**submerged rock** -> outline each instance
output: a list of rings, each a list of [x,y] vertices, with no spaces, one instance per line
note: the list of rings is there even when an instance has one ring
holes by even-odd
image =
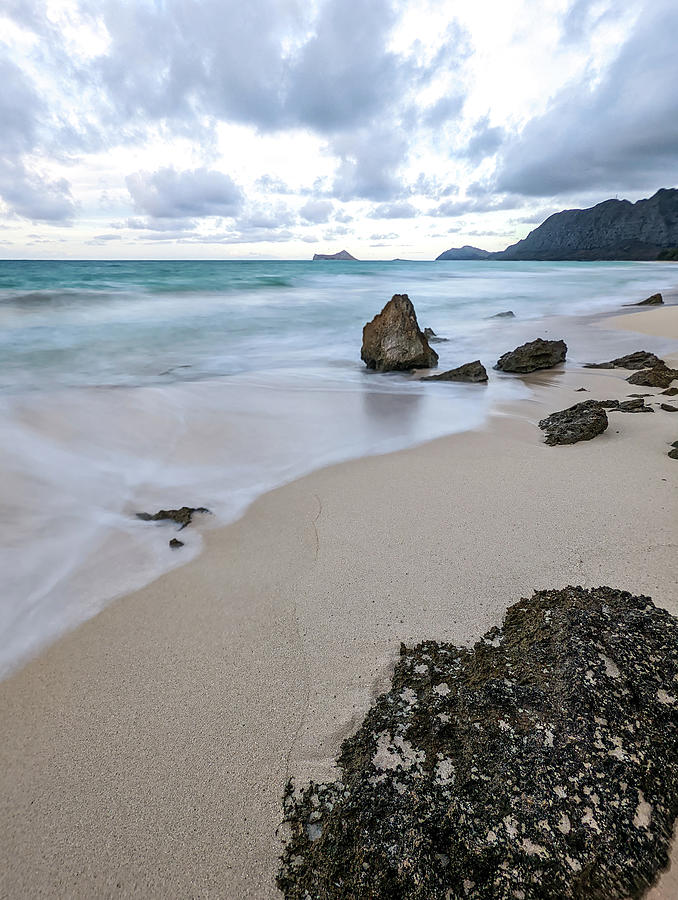
[[[172,550],[179,549],[184,546],[184,542],[181,541],[173,537],[169,542],[169,546]]]
[[[611,369],[617,367],[635,370],[652,367],[658,365],[665,365],[664,361],[659,358],[653,353],[641,350],[615,359],[608,362],[583,364],[585,368]]]
[[[564,361],[566,357],[567,347],[564,341],[560,340],[555,341],[538,338],[502,355],[494,368],[507,372],[528,373],[541,369],[550,368]]]
[[[408,296],[395,294],[376,317],[364,326],[361,358],[369,369],[380,371],[392,371],[436,367],[439,356],[429,345],[426,335],[420,330],[413,305]]]
[[[144,513],[137,513],[136,517],[144,521],[152,521],[171,520],[181,525],[181,531],[190,524],[195,513],[209,513],[210,511],[205,507],[193,508],[184,506],[178,509],[160,510],[154,514]]]
[[[431,327],[427,327],[423,329],[423,333],[426,337],[429,343],[433,343],[448,342],[448,339],[443,337],[438,336]]]
[[[590,440],[604,432],[608,426],[608,420],[603,403],[593,400],[589,400],[574,405],[564,410],[553,413],[539,422],[539,427],[546,432],[545,443],[550,445],[571,444],[585,440]],[[619,401],[605,401],[613,404]],[[613,405],[609,408],[618,408]]]
[[[340,780],[326,784],[312,783],[296,793],[289,783],[284,798],[284,817],[291,834],[282,857],[277,883],[287,900],[346,900],[462,900],[615,900],[639,896],[667,863],[672,826],[678,810],[678,621],[647,598],[603,587],[591,590],[571,586],[561,591],[541,591],[509,608],[502,628],[494,627],[471,649],[428,640],[410,650],[402,644],[390,691],[379,697],[357,733],[343,743],[338,761]]]
[[[490,317],[491,318],[508,318],[515,317],[514,311],[509,310],[507,311],[500,312]]]
[[[639,371],[630,376],[626,380],[630,383],[636,385],[664,388],[668,388],[673,380],[678,378],[678,370],[667,367],[663,362],[651,368]]]
[[[422,377],[420,381],[450,381],[479,383],[488,381],[487,371],[479,359],[458,367],[454,369],[446,371],[436,375]]]

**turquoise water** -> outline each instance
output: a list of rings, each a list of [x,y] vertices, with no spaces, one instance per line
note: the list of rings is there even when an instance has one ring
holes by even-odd
[[[191,527],[180,535],[187,545],[177,554],[167,548],[173,527],[139,522],[133,513],[180,505],[205,506],[213,511],[212,525],[234,520],[261,493],[323,465],[363,455],[385,452],[481,425],[495,405],[530,394],[520,379],[490,370],[499,354],[537,336],[564,337],[569,343],[568,361],[576,363],[639,348],[635,336],[578,327],[576,316],[611,310],[677,284],[678,269],[672,264],[623,263],[375,262],[0,262],[0,470],[4,535],[0,549],[3,589],[0,599],[0,675],[63,631],[95,613],[112,598],[144,584],[200,552],[200,531]],[[368,374],[360,360],[361,329],[395,292],[410,294],[421,322],[449,340],[435,345],[442,369],[480,357],[492,373],[488,386],[422,383],[407,374]],[[645,338],[642,345],[660,353],[667,342]],[[489,318],[510,308],[516,319]]]

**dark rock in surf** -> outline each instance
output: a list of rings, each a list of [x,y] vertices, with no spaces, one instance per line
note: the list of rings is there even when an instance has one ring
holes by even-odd
[[[184,542],[181,541],[175,538],[174,538],[169,541],[169,547],[174,550],[179,549],[184,546]]]
[[[448,339],[443,337],[438,336],[429,326],[423,329],[423,333],[426,337],[429,343],[433,343],[448,342]]]
[[[487,371],[480,361],[476,360],[453,369],[431,376],[422,377],[419,381],[442,381],[479,383],[488,381]]]
[[[494,627],[471,649],[429,640],[409,649],[402,644],[390,691],[379,697],[355,735],[344,741],[338,760],[339,780],[325,784],[312,783],[295,792],[289,783],[284,796],[284,819],[290,835],[283,853],[277,882],[286,899],[437,900],[495,900],[518,897],[524,900],[614,900],[640,896],[666,864],[678,802],[678,620],[646,598],[604,587],[590,590],[570,586],[564,590],[541,591],[509,608],[502,627]]]
[[[660,359],[653,353],[647,351],[641,350],[615,359],[608,362],[583,364],[585,368],[608,369],[616,368],[616,367],[636,370],[653,367],[657,365],[665,365],[664,361]]]
[[[395,294],[375,318],[364,326],[361,358],[369,368],[382,372],[436,367],[438,360],[438,355],[429,345],[426,335],[420,330],[413,305],[408,296]]]
[[[599,401],[589,400],[574,405],[564,410],[554,413],[538,422],[540,429],[546,432],[545,444],[551,445],[572,444],[577,442],[590,440],[604,432],[608,426],[608,419],[604,407]]]
[[[564,341],[560,340],[555,341],[538,338],[502,355],[496,364],[495,368],[505,372],[524,373],[529,373],[534,371],[553,367],[564,361],[566,357],[567,347]]]
[[[664,395],[672,397],[678,395],[678,388],[673,387],[662,391],[661,394]],[[651,396],[653,395],[649,395],[647,396]]]
[[[660,305],[664,303],[663,298],[661,293],[656,293],[645,299],[635,304],[628,304],[631,305],[637,306],[654,305]]]
[[[195,513],[209,513],[210,511],[205,507],[193,508],[184,506],[178,509],[160,510],[154,514],[144,513],[137,513],[136,517],[144,521],[156,521],[169,520],[181,525],[180,531],[190,524]]]
[[[516,317],[512,310],[507,310],[509,311],[500,312],[490,317],[491,318],[509,318]]]
[[[668,368],[665,364],[661,363],[651,368],[639,371],[630,376],[626,379],[628,383],[636,385],[653,387],[658,388],[669,388],[672,381],[678,378],[678,370]]]

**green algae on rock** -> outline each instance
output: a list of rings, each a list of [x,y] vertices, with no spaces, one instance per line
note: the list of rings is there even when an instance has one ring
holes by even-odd
[[[296,792],[289,783],[283,800],[288,834],[277,881],[287,900],[339,900],[350,896],[367,900],[492,900],[496,898],[604,900],[639,897],[668,861],[667,850],[678,809],[678,620],[646,598],[604,587],[590,590],[570,586],[563,590],[541,591],[509,608],[503,626],[493,628],[471,650],[429,640],[409,650],[402,644],[390,691],[379,697],[357,733],[343,743],[339,758],[340,780],[327,784],[313,783]]]

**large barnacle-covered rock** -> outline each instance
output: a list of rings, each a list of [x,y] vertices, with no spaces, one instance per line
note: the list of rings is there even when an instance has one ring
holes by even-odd
[[[285,817],[290,834],[277,880],[287,900],[388,900],[486,900],[511,897],[526,900],[618,900],[638,897],[667,862],[667,849],[678,808],[678,621],[647,598],[603,587],[592,590],[570,587],[563,590],[541,591],[509,608],[502,628],[495,627],[471,649],[430,641],[402,651],[389,692],[379,698],[357,733],[343,743],[339,759],[340,781],[285,792]]]

